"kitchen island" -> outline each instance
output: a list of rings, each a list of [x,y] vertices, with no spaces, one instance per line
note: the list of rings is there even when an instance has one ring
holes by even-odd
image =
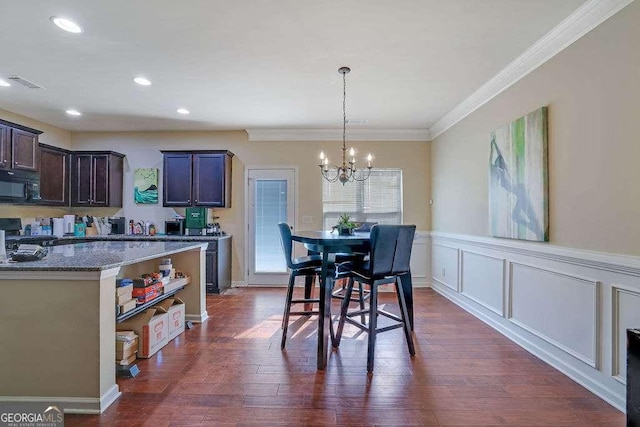
[[[78,237],[74,236],[64,236],[56,240],[56,245],[66,245],[81,242],[104,241],[174,241],[207,242],[205,269],[206,289],[207,293],[219,294],[231,287],[231,240],[232,236],[227,234],[219,235],[167,235],[163,234],[145,235],[116,234],[114,235],[91,235]]]
[[[120,393],[115,380],[115,282],[118,277],[139,277],[142,273],[156,271],[161,258],[171,258],[174,266],[191,276],[191,282],[179,295],[184,300],[187,320],[202,322],[207,318],[204,279],[206,242],[110,241],[99,241],[52,247],[46,257],[38,261],[4,264],[0,264],[0,343],[0,401],[10,402],[39,401],[50,402],[70,413],[100,413],[119,397]]]

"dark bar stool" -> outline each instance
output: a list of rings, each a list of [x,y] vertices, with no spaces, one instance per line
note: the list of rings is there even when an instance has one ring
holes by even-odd
[[[336,265],[344,264],[342,269],[343,271],[353,269],[355,266],[363,263],[368,255],[369,250],[368,247],[354,247],[352,253],[348,254],[336,254]],[[359,303],[361,311],[365,309],[365,302],[370,296],[370,290],[365,288],[360,281],[358,288],[352,291],[358,295],[351,295],[349,301]],[[332,298],[342,300],[345,298],[348,278],[336,276],[336,282],[337,286],[332,292]],[[372,227],[378,224],[377,222],[356,222],[357,226],[353,231],[360,232],[370,232]],[[361,314],[361,322],[365,324],[365,313]]]
[[[278,224],[280,232],[284,253],[288,267],[291,271],[288,285],[283,317],[282,331],[281,349],[285,348],[290,315],[310,315],[319,313],[318,309],[305,310],[292,312],[291,309],[292,304],[305,304],[305,306],[319,303],[319,298],[311,298],[313,279],[320,274],[322,265],[322,256],[318,255],[310,255],[302,257],[293,258],[291,231],[291,227],[286,223],[282,222]],[[299,276],[303,276],[306,278],[305,283],[305,298],[299,299],[293,299],[293,295],[295,280]]]
[[[359,265],[347,263],[338,266],[336,277],[348,277],[349,279],[341,309],[340,317],[333,346],[337,347],[340,342],[345,322],[352,324],[364,331],[368,332],[368,344],[367,371],[372,373],[374,366],[374,358],[376,334],[398,328],[403,328],[409,351],[411,355],[415,355],[415,350],[413,342],[407,309],[403,293],[399,286],[399,276],[410,272],[409,265],[413,240],[415,233],[415,225],[377,225],[372,228],[370,240],[371,244],[370,259]],[[401,317],[377,308],[378,285],[394,283],[400,309]],[[355,280],[361,285],[366,284],[370,286],[369,308],[352,311],[348,310]],[[378,328],[377,323],[378,314],[396,321],[387,327]],[[363,322],[356,321],[351,317],[360,316],[368,313],[368,325]]]

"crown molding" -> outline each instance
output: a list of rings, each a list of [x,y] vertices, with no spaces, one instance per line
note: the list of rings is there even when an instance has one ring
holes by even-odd
[[[343,129],[246,129],[248,136],[248,140],[254,142],[277,141],[342,141]],[[347,136],[349,141],[422,141],[426,142],[431,140],[428,129],[351,129],[347,131]]]
[[[536,42],[518,57],[448,113],[429,128],[431,136],[434,139],[524,77],[629,4],[635,0],[589,0]]]

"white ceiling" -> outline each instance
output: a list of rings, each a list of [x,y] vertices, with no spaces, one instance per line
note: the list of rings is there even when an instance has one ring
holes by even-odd
[[[342,127],[342,80],[337,68],[348,65],[353,71],[347,75],[347,119],[368,119],[368,125],[352,125],[363,129],[428,129],[586,1],[582,0],[192,0],[120,0],[98,1],[76,0],[4,0],[0,17],[0,39],[2,43],[0,78],[16,74],[45,88],[34,90],[20,86],[0,87],[0,108],[72,131],[292,129],[329,129]],[[85,29],[79,36],[61,31],[49,21],[52,15],[71,17]],[[154,83],[149,87],[137,86],[131,78],[143,74]],[[82,111],[82,117],[69,117],[63,112],[71,107]],[[188,108],[192,114],[183,117],[175,112],[178,107]]]

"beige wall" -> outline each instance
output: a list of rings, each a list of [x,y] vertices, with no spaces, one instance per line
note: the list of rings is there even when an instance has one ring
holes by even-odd
[[[137,168],[156,167],[162,170],[162,149],[227,149],[234,153],[232,185],[232,207],[228,209],[215,209],[214,212],[224,230],[233,235],[232,276],[233,281],[244,281],[244,244],[246,227],[244,203],[245,195],[244,175],[246,166],[294,166],[298,168],[298,228],[317,229],[322,227],[321,180],[317,165],[319,152],[323,150],[335,159],[339,155],[341,142],[249,142],[245,131],[227,132],[179,132],[73,133],[72,149],[111,150],[126,154],[125,166],[124,205],[122,210],[110,209],[94,209],[76,210],[77,213],[89,213],[93,215],[121,215],[134,220],[150,220],[161,225],[176,211],[157,205],[136,205],[133,201],[133,171]],[[360,142],[352,144],[363,152],[370,151],[375,154],[375,166],[383,168],[403,168],[405,223],[415,223],[420,230],[429,230],[431,222],[428,201],[430,197],[430,144],[425,142]],[[312,224],[301,224],[301,216],[313,216]]]
[[[433,230],[488,236],[488,183],[489,137],[491,131],[543,105],[549,105],[549,170],[550,242],[557,245],[581,249],[640,255],[640,166],[640,135],[637,124],[640,119],[640,51],[630,40],[640,40],[640,2],[634,2],[515,85],[435,139],[432,146]]]

